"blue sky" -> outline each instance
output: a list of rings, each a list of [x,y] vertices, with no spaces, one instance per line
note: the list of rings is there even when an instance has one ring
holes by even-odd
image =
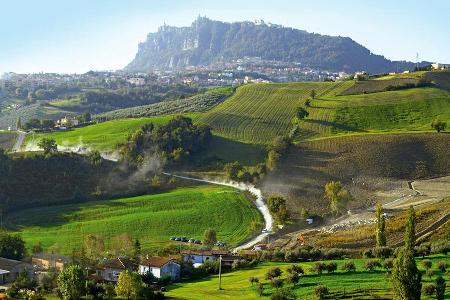
[[[450,1],[442,0],[419,1],[415,0],[379,0],[375,1],[353,0],[328,1],[324,0],[277,0],[273,1],[257,0],[233,0],[215,1],[194,0],[188,1],[162,0],[158,1],[146,0],[0,0],[0,73],[7,71],[22,72],[85,72],[89,70],[107,70],[123,68],[134,56],[139,42],[144,41],[147,33],[156,31],[158,27],[164,23],[177,26],[187,26],[200,14],[210,18],[225,21],[238,21],[260,19],[270,22],[323,34],[348,36],[370,49],[373,53],[381,54],[392,60],[414,60],[418,51],[420,60],[436,61],[450,63],[450,29],[448,18],[450,7]]]

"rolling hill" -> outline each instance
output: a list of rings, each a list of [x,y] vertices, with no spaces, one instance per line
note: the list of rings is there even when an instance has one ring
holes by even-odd
[[[62,253],[69,254],[75,249],[79,249],[83,237],[89,234],[100,234],[104,237],[107,246],[111,237],[124,232],[128,233],[134,238],[139,238],[144,250],[154,250],[165,245],[181,243],[168,241],[171,236],[186,236],[201,240],[204,230],[211,227],[217,231],[218,239],[227,242],[230,246],[245,241],[253,232],[252,223],[259,224],[263,221],[261,216],[254,206],[243,193],[231,188],[206,185],[193,187],[181,188],[168,192],[129,198],[73,204],[46,206],[20,210],[8,215],[6,222],[8,229],[19,232],[29,247],[39,242],[46,248],[56,243],[60,246]]]
[[[28,135],[22,148],[28,151],[36,150],[38,141],[44,137],[55,139],[60,149],[68,148],[75,149],[97,150],[111,152],[115,150],[117,144],[125,141],[128,134],[139,128],[143,125],[147,123],[162,124],[166,123],[174,117],[171,114],[165,116],[161,116],[141,118],[133,118],[113,120],[84,127],[77,128],[67,131],[57,131],[49,133],[35,134]],[[192,119],[196,119],[196,114],[188,114]]]
[[[310,97],[311,90],[315,90],[317,95],[308,108],[309,115],[304,121],[300,121],[299,131],[294,137],[298,141],[341,135],[392,132],[431,131],[430,123],[437,118],[444,120],[450,120],[450,94],[439,85],[428,87],[410,88],[391,91],[385,91],[386,86],[391,86],[396,82],[401,86],[403,81],[390,79],[386,84],[381,80],[371,80],[367,82],[381,83],[373,92],[367,93],[362,89],[355,89],[355,82],[325,83],[301,83],[248,85],[238,88],[236,93],[225,102],[215,107],[200,117],[199,121],[211,126],[217,135],[247,143],[268,144],[276,135],[289,135],[294,126],[292,122],[298,108],[305,105],[305,101]],[[349,90],[353,90],[350,95],[345,94]],[[374,86],[365,82],[365,86]]]

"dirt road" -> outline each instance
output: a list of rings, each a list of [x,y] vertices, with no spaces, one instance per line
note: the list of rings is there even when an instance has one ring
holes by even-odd
[[[222,182],[209,180],[190,177],[171,174],[172,173],[163,173],[163,174],[174,177],[189,180],[219,185],[227,186],[235,188],[243,191],[248,190],[256,196],[255,207],[260,211],[263,216],[265,224],[264,231],[249,241],[235,248],[232,252],[236,252],[241,250],[250,248],[255,245],[265,240],[272,230],[273,224],[273,219],[264,201],[261,190],[258,189],[251,185],[240,184],[232,182]]]

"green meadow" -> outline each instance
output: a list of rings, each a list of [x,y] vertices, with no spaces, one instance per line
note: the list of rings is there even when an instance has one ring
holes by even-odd
[[[34,208],[17,211],[9,215],[6,222],[9,229],[20,233],[29,248],[40,241],[45,249],[57,243],[64,254],[71,254],[73,249],[80,249],[83,243],[84,236],[91,234],[98,234],[104,237],[107,245],[112,236],[122,233],[129,233],[131,237],[140,239],[144,250],[153,250],[172,243],[181,244],[169,241],[170,236],[186,236],[190,238],[201,239],[205,229],[212,228],[217,231],[218,239],[226,242],[231,246],[243,242],[253,234],[252,225],[262,223],[262,218],[252,203],[243,193],[232,188],[209,185],[203,185],[185,188],[179,188],[172,191],[158,194],[111,200]]]
[[[138,129],[143,125],[147,123],[164,124],[171,120],[175,116],[171,115],[166,115],[164,116],[122,119],[109,121],[84,127],[76,128],[66,131],[57,131],[49,133],[28,135],[25,142],[25,149],[35,146],[39,140],[45,137],[54,139],[58,145],[65,147],[79,147],[83,146],[88,148],[97,150],[110,151],[115,149],[117,144],[125,141],[128,134]],[[190,117],[195,120],[198,114],[186,114]]]
[[[299,283],[294,287],[284,281],[284,286],[292,288],[299,299],[313,299],[313,292],[315,287],[320,284],[327,285],[332,300],[345,294],[348,299],[362,299],[393,298],[388,273],[383,268],[373,271],[364,271],[364,259],[355,259],[356,272],[346,272],[341,270],[344,260],[335,261],[338,266],[338,270],[332,274],[325,273],[318,275],[310,271],[314,264],[313,262],[299,263],[307,273],[300,277]],[[167,296],[179,299],[268,299],[275,291],[264,277],[269,269],[275,267],[280,267],[283,272],[281,279],[286,278],[286,269],[292,263],[264,263],[254,268],[240,270],[222,274],[222,290],[218,289],[219,281],[217,275],[203,279],[171,284],[168,289]],[[437,269],[438,261],[445,261],[450,264],[450,256],[438,255],[429,258],[433,263],[432,269],[434,274],[431,278],[424,275],[422,280],[423,284],[431,283],[438,275],[446,276]],[[263,298],[259,296],[256,290],[256,285],[252,286],[249,281],[249,277],[258,277],[260,282],[264,284]],[[420,259],[416,259],[419,269],[424,270]],[[435,299],[423,296],[422,299]],[[445,299],[450,299],[449,293]],[[449,291],[449,285],[446,290]]]

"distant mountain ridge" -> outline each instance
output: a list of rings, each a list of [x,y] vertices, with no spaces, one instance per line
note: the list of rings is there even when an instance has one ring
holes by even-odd
[[[161,26],[157,32],[148,34],[146,41],[139,44],[139,49],[133,61],[124,68],[128,71],[142,71],[180,69],[190,66],[206,66],[219,62],[227,62],[245,57],[259,57],[266,60],[299,63],[303,66],[326,70],[354,72],[363,70],[372,73],[380,73],[414,68],[415,63],[404,61],[391,61],[380,55],[373,54],[366,48],[347,37],[340,37],[317,34],[278,25],[250,22],[241,22],[229,23],[211,20],[205,17],[200,17],[188,27]]]

